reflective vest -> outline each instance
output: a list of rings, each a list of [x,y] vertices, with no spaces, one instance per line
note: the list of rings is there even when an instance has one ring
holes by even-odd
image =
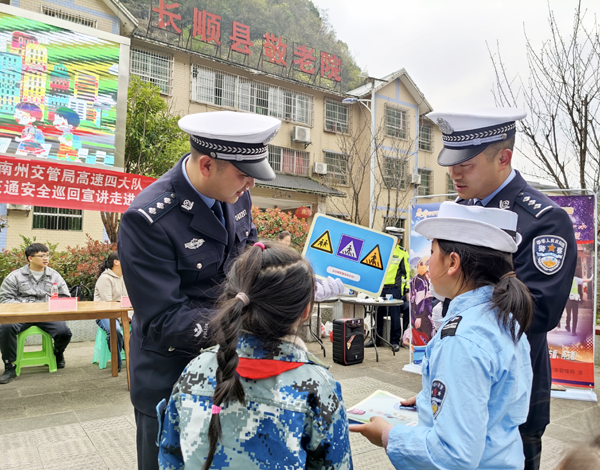
[[[401,248],[400,245],[396,245],[394,252],[389,264],[386,274],[384,285],[396,285],[396,279],[401,263],[404,263],[404,277],[399,281],[397,286],[402,288],[403,293],[407,291],[409,281],[407,273],[409,272],[409,256],[408,252]]]

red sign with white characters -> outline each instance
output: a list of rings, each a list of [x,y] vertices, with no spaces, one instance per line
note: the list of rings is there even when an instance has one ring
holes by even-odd
[[[67,164],[51,161],[29,160],[0,156],[0,203],[27,205],[83,210],[91,210],[123,213],[138,194],[155,180],[154,178],[91,167]]]

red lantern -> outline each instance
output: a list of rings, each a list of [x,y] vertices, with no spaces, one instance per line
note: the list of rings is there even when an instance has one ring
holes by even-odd
[[[300,219],[304,219],[309,218],[312,214],[312,210],[308,207],[300,207],[295,210],[295,216]]]

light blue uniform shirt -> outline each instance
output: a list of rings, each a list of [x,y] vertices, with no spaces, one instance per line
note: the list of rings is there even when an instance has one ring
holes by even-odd
[[[515,344],[508,332],[499,326],[494,311],[489,308],[493,287],[487,286],[464,294],[452,300],[443,325],[462,317],[453,335],[447,335],[442,340],[443,326],[426,347],[426,355],[422,364],[422,389],[417,398],[419,425],[415,427],[395,426],[390,430],[387,451],[389,458],[397,469],[524,469],[523,448],[518,426],[527,420],[532,380],[529,345],[525,333]],[[437,392],[436,400],[432,400],[432,392]],[[444,388],[440,394],[440,382]],[[438,412],[434,418],[434,408]]]

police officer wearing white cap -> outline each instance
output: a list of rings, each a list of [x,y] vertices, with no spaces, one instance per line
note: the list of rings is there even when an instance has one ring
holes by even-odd
[[[119,251],[124,278],[135,312],[130,347],[131,399],[136,411],[138,469],[149,470],[158,468],[158,449],[156,445],[158,426],[156,407],[161,400],[169,397],[173,386],[186,365],[201,349],[212,345],[208,326],[219,291],[219,285],[234,259],[257,240],[257,231],[251,219],[251,200],[249,191],[255,184],[255,179],[272,180],[276,176],[268,162],[267,145],[280,129],[281,121],[272,117],[232,112],[209,112],[185,116],[179,122],[179,127],[190,135],[191,152],[183,156],[173,168],[137,196],[123,216],[119,236]]]
[[[523,469],[524,460],[518,427],[527,419],[532,377],[529,344],[523,332],[531,320],[533,304],[526,286],[516,278],[511,254],[517,251],[517,216],[514,212],[473,206],[469,207],[445,201],[440,205],[438,216],[421,221],[413,228],[416,232],[433,241],[429,267],[430,278],[434,290],[452,301],[439,331],[427,344],[422,366],[422,389],[416,398],[419,426],[390,425],[381,416],[364,425],[350,426],[351,431],[360,432],[372,442],[385,447],[387,455],[397,469]]]
[[[438,163],[448,168],[448,172],[456,187],[459,204],[476,205],[513,211],[518,214],[517,231],[522,239],[514,258],[516,275],[530,290],[535,306],[532,322],[527,334],[531,347],[531,357],[534,375],[528,420],[520,428],[526,460],[525,469],[539,469],[541,453],[541,439],[546,426],[550,421],[550,402],[551,372],[546,333],[557,326],[568,297],[577,259],[577,248],[571,221],[566,212],[544,195],[529,185],[511,165],[517,122],[527,116],[525,112],[515,108],[495,108],[466,112],[434,112],[427,115],[441,129],[444,147],[438,157]]]

